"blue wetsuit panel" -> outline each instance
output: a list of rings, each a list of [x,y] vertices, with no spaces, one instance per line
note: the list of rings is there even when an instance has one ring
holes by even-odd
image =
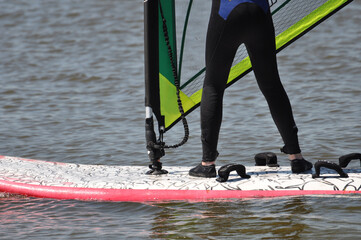
[[[248,2],[257,4],[259,6],[266,12],[269,10],[269,5],[267,0],[220,0],[220,4],[219,15],[226,20],[233,9],[241,3],[243,3]]]

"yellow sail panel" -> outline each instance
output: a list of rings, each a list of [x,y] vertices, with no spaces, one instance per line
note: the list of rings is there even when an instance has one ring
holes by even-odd
[[[161,74],[160,73],[159,78],[160,83],[159,85],[161,94],[160,97],[161,112],[164,114],[165,118],[165,127],[168,128],[178,119],[180,118],[180,113],[178,107],[176,91],[176,88],[174,84],[169,81],[166,77]],[[196,105],[196,103],[189,97],[181,91],[180,92],[180,96],[182,103],[183,108],[185,112],[189,111],[192,107]]]

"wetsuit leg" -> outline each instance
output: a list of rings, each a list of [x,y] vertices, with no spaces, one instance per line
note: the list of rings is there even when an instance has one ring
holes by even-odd
[[[217,147],[220,127],[222,120],[222,116],[223,96],[232,62],[236,52],[240,44],[245,43],[248,51],[250,55],[256,77],[261,90],[266,98],[268,103],[274,120],[286,145],[284,149],[286,153],[299,153],[297,130],[293,119],[291,107],[286,93],[280,81],[278,73],[275,53],[274,32],[272,20],[269,13],[268,17],[261,8],[254,4],[250,3],[243,3],[234,8],[226,21],[218,15],[219,5],[220,0],[213,0],[212,10],[208,29],[206,47],[206,74],[204,82],[201,109],[201,121],[203,156],[202,161],[209,162],[213,161],[218,157]]]
[[[213,0],[212,8],[207,35],[206,46],[206,73],[203,88],[202,98],[200,110],[201,112],[201,121],[203,157],[201,161],[208,162],[212,162],[218,157],[217,147],[220,127],[222,122],[223,102],[223,97],[228,77],[235,53],[239,45],[233,35],[228,23],[218,14],[219,4],[220,0]]]
[[[265,16],[264,12],[258,11],[258,14],[253,14],[251,33],[247,34],[245,44],[252,63],[252,67],[256,77],[259,87],[266,99],[273,119],[285,144],[283,150],[285,153],[292,154],[300,153],[298,138],[297,134],[298,130],[295,123],[290,102],[286,92],[280,80],[277,64],[275,42],[275,36],[273,22],[269,12]]]

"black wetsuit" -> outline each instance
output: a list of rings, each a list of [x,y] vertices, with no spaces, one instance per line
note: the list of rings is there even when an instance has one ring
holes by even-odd
[[[287,95],[281,83],[278,71],[276,57],[274,27],[267,0],[212,0],[212,10],[209,23],[206,44],[206,74],[204,82],[201,109],[201,121],[203,156],[202,161],[209,162],[213,161],[218,157],[217,146],[222,117],[223,96],[231,66],[238,47],[244,43],[249,54],[254,72],[260,89],[264,95],[268,103],[274,122],[275,122],[285,144],[282,151],[289,154],[301,153],[299,146],[297,134],[297,128],[294,120],[290,103]]]

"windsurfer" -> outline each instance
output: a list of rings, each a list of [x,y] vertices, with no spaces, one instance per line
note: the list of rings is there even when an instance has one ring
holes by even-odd
[[[274,27],[267,0],[213,0],[206,41],[206,74],[204,82],[201,109],[201,135],[203,154],[202,163],[189,171],[190,176],[205,177],[216,177],[215,161],[218,156],[217,146],[222,117],[223,96],[233,59],[239,46],[244,43],[249,54],[255,76],[260,89],[268,103],[272,117],[285,144],[281,151],[287,154],[291,164],[292,172],[299,173],[312,169],[312,164],[303,158],[298,140],[298,129],[295,123],[290,103],[279,77],[276,56]]]

